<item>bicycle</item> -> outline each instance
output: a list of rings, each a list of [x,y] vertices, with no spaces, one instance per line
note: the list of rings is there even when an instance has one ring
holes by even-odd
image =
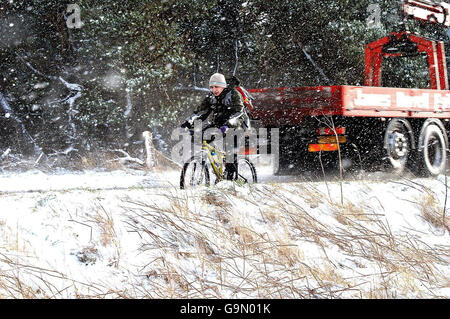
[[[215,177],[216,177],[215,184],[226,179],[225,161],[226,153],[215,149],[212,145],[203,140],[202,147],[200,153],[190,158],[183,166],[180,178],[180,189],[185,189],[189,187],[194,187],[202,185],[206,186],[210,186],[210,171],[209,167],[211,167]],[[257,179],[256,170],[253,164],[246,158],[239,158],[234,165],[232,180],[239,184],[256,183]]]

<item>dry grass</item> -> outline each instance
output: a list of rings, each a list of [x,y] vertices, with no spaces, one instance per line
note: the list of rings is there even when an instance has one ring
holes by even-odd
[[[119,261],[120,261],[121,249],[120,243],[115,229],[114,221],[111,215],[102,205],[98,204],[98,208],[96,209],[91,221],[99,228],[99,238],[101,245],[106,246],[113,246],[115,251],[114,256],[110,257],[109,264],[118,267]]]
[[[69,292],[73,297],[80,298],[97,298],[118,297],[119,291],[112,291],[105,293],[106,287],[99,284],[95,284],[77,281],[69,278],[61,272],[41,267],[34,266],[26,262],[25,258],[18,258],[18,256],[11,256],[1,253],[0,258],[0,293],[0,299],[50,299],[67,298]],[[80,287],[85,291],[90,291],[92,295],[78,294]]]
[[[445,279],[438,269],[438,265],[447,264],[448,252],[444,247],[441,251],[429,248],[422,242],[412,236],[393,234],[381,215],[357,203],[348,203],[343,206],[334,204],[336,224],[334,228],[321,222],[302,205],[290,199],[281,188],[269,196],[265,186],[252,189],[250,196],[233,196],[228,193],[207,192],[191,206],[172,205],[164,207],[155,204],[133,203],[140,207],[138,216],[133,213],[134,231],[149,234],[147,243],[142,250],[159,250],[177,252],[175,261],[161,255],[149,269],[153,274],[155,265],[166,266],[166,273],[175,274],[169,293],[163,289],[157,293],[159,297],[222,298],[224,289],[231,296],[266,298],[337,298],[341,297],[392,298],[414,295],[421,297],[434,297],[431,287],[438,287]],[[270,232],[260,232],[246,216],[244,207],[241,214],[229,213],[235,199],[244,200],[250,205],[260,202],[260,220]],[[356,269],[354,277],[346,277],[341,270],[350,266],[340,264],[326,253],[336,248],[354,262],[356,268],[376,269],[375,273],[358,275]],[[301,248],[301,241],[315,245],[324,253],[316,260],[310,259]],[[315,190],[308,192],[303,189],[296,195],[301,194],[309,206],[316,198],[326,199]],[[198,263],[199,273],[188,274],[183,267],[192,263]],[[197,253],[180,251],[182,246],[187,246],[194,241]],[[209,205],[215,207],[214,216],[208,216],[206,209]],[[178,202],[181,198],[171,198],[167,202]],[[208,271],[216,271],[213,275],[205,276]],[[425,291],[418,287],[428,287]],[[188,207],[197,207],[193,211]]]
[[[17,171],[21,172],[34,169],[38,169],[51,172],[56,168],[65,168],[71,170],[95,170],[99,168],[105,169],[111,171],[125,169],[129,167],[142,170],[146,170],[145,166],[134,163],[131,161],[121,160],[123,154],[107,149],[96,149],[95,151],[79,153],[78,151],[70,152],[67,154],[61,152],[61,153],[50,154],[32,157],[26,157],[22,155],[12,155],[8,158],[1,161],[1,169],[5,171]]]
[[[428,189],[426,189],[422,196],[418,200],[419,205],[421,206],[421,210],[422,218],[433,226],[437,229],[447,229],[447,231],[450,231],[450,216],[444,212],[441,204],[437,201],[437,197],[435,193]]]
[[[447,266],[450,255],[448,246],[429,246],[413,233],[393,232],[386,220],[384,208],[376,209],[358,200],[345,200],[342,204],[333,202],[328,195],[318,190],[313,183],[280,185],[253,185],[241,191],[220,189],[216,187],[191,191],[168,190],[158,195],[159,200],[138,200],[132,197],[123,200],[124,219],[120,221],[129,233],[136,234],[140,241],[140,253],[146,258],[134,280],[127,283],[126,287],[114,287],[100,280],[94,283],[76,281],[59,272],[32,266],[32,260],[0,256],[0,298],[63,298],[68,295],[78,298],[411,298],[448,298],[439,294],[439,288],[448,287],[450,279],[441,270]],[[91,241],[101,244],[90,248],[114,247],[116,254],[113,266],[120,267],[122,247],[117,234],[117,222],[103,205],[97,205],[83,221],[95,228]],[[432,193],[426,193],[420,202],[423,219],[436,227],[448,224],[448,219],[442,223],[442,210]]]

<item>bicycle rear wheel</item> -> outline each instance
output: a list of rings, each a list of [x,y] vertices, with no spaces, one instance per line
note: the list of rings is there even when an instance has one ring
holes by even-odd
[[[248,159],[244,158],[243,159],[239,159],[237,162],[237,171],[236,171],[233,179],[237,182],[240,183],[244,184],[251,183],[257,183],[257,177],[256,170],[253,164]]]
[[[191,188],[202,185],[206,186],[210,186],[210,178],[209,171],[204,160],[198,157],[193,157],[185,163],[182,169],[180,179],[180,189],[186,189]]]

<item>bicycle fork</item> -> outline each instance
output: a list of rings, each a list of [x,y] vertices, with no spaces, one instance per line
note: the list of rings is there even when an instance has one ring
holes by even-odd
[[[206,141],[203,141],[203,145],[202,147],[203,149],[206,153],[210,162],[214,172],[219,181],[223,181],[224,165],[224,161],[225,153],[216,150],[213,146],[209,145]]]

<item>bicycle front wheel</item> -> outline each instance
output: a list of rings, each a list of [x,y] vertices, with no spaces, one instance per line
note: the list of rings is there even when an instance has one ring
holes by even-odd
[[[210,178],[209,171],[204,160],[198,157],[193,157],[185,163],[182,169],[180,179],[180,189],[186,189],[191,188],[202,185],[206,186],[210,186]]]
[[[237,170],[235,173],[235,180],[239,183],[245,184],[248,183],[257,183],[257,176],[255,166],[249,160],[245,158],[246,159],[239,159],[237,163]]]

